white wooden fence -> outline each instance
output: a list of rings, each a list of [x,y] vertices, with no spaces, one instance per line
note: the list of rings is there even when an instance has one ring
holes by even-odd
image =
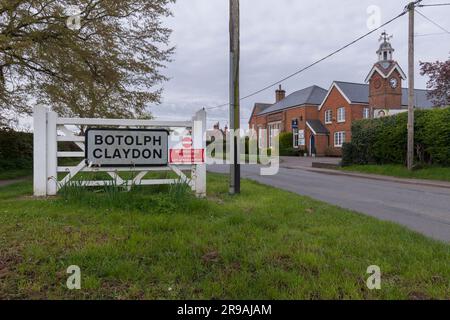
[[[206,127],[206,112],[202,110],[196,113],[191,121],[165,121],[113,119],[65,118],[58,117],[56,113],[43,106],[37,106],[34,110],[34,196],[53,196],[76,175],[81,172],[105,172],[115,180],[117,184],[131,187],[133,185],[154,185],[179,183],[180,178],[184,183],[188,183],[197,196],[202,197],[206,196],[206,164],[178,165],[169,164],[163,167],[135,167],[131,168],[121,167],[89,167],[85,160],[85,137],[76,135],[69,126],[86,126],[128,128],[143,128],[147,129],[162,128],[170,130],[181,128],[192,130],[193,149],[206,149],[205,137]],[[155,171],[173,171],[178,175],[179,179],[144,179],[147,173]],[[58,166],[58,158],[84,158],[76,166]],[[80,150],[76,151],[58,151],[58,142],[74,142]],[[110,185],[112,181],[81,181],[79,186],[97,186]],[[137,173],[132,180],[124,180],[117,174],[120,172],[132,172]],[[58,173],[66,173],[64,178],[58,180]],[[186,176],[182,171],[191,171],[191,178]]]

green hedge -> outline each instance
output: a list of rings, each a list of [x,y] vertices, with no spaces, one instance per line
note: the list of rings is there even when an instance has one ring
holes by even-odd
[[[0,129],[0,170],[23,169],[27,169],[32,167],[33,151],[33,136],[31,133],[17,132],[11,129]]]
[[[286,133],[280,133],[279,136],[279,145],[280,151],[283,150],[285,150],[293,147],[293,135],[292,133],[288,133],[284,132]]]
[[[406,164],[407,140],[407,112],[394,116],[371,120],[363,120],[354,122],[352,128],[352,142],[344,144],[343,149],[343,165],[362,164]],[[420,163],[450,166],[450,107],[445,109],[419,110],[415,111],[415,160]]]
[[[18,132],[8,128],[4,129],[0,129],[0,170],[32,169],[33,163],[33,133]],[[81,151],[73,142],[59,142],[58,147],[59,151]],[[72,164],[73,160],[68,158],[60,160],[60,164]]]
[[[303,151],[299,150],[300,149],[293,148],[293,133],[281,133],[279,136],[279,144],[280,156],[298,156],[302,155]]]

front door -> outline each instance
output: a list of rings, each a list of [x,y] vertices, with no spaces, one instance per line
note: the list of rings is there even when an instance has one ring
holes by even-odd
[[[313,134],[311,134],[310,139],[310,145],[309,152],[310,156],[312,156],[316,154],[315,137]]]

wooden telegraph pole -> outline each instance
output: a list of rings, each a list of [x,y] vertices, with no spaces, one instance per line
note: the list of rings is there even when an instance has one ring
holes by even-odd
[[[239,26],[240,22],[239,11],[239,0],[230,0],[230,130],[232,162],[230,169],[230,194],[240,194],[240,165],[239,160],[240,158],[239,150],[240,110],[239,79],[240,47],[240,35]]]
[[[408,132],[407,155],[407,164],[408,170],[413,170],[414,166],[414,121],[415,95],[414,90],[415,86],[414,77],[414,46],[415,8],[416,4],[420,3],[421,1],[410,2],[407,8],[409,12],[409,37],[408,44],[409,48],[408,61],[408,75],[409,79],[408,98]]]

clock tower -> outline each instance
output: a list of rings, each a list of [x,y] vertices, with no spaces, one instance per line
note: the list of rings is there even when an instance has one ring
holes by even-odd
[[[369,83],[369,106],[373,109],[402,109],[402,81],[406,79],[406,75],[405,74],[397,62],[392,58],[395,51],[390,42],[393,36],[388,36],[387,32],[383,32],[380,39],[381,44],[377,52],[378,60],[374,65],[366,79],[366,83]]]

